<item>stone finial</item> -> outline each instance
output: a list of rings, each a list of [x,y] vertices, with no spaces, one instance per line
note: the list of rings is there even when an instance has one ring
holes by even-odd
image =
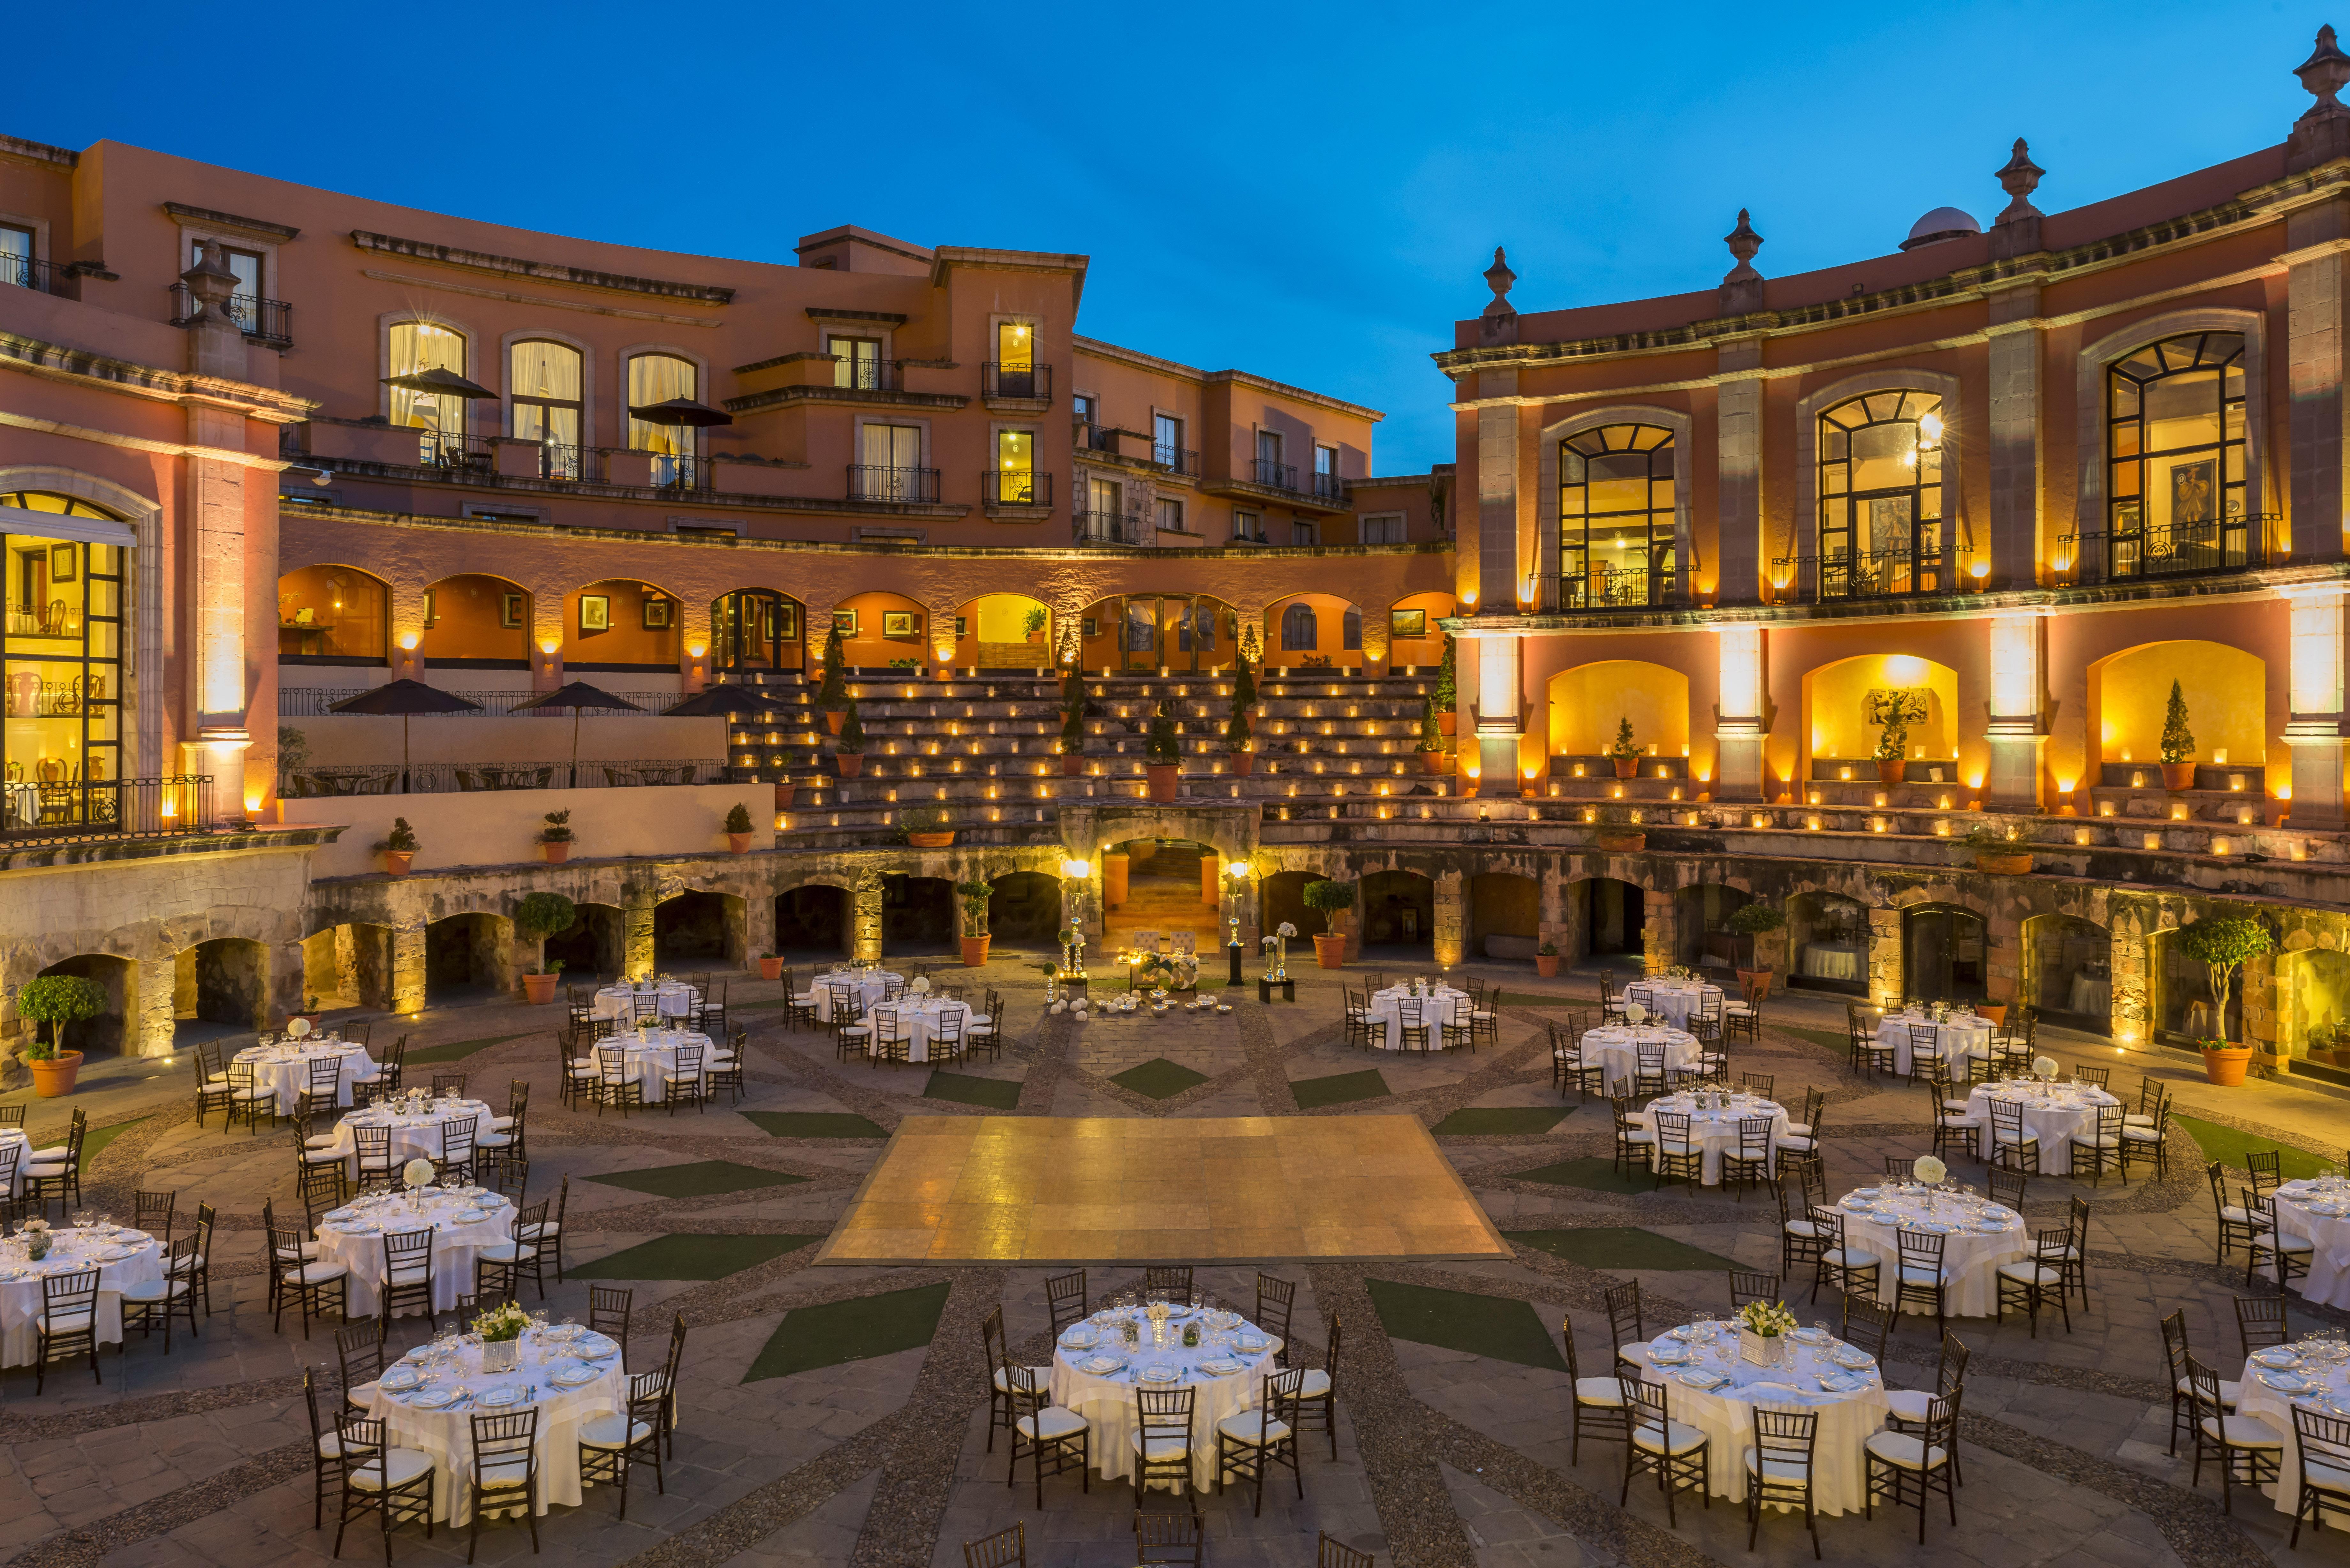
[[[192,296],[204,307],[206,314],[224,315],[226,303],[235,291],[238,280],[226,263],[218,242],[199,241],[196,264],[181,275],[181,280],[188,286]]]
[[[2350,82],[2350,58],[2337,46],[2335,30],[2329,25],[2320,27],[2311,57],[2293,69],[2304,89],[2316,98],[2316,103],[2302,117],[2305,119],[2349,113],[2335,96],[2340,88]]]
[[[1740,209],[1736,227],[1723,240],[1736,260],[1736,265],[1723,276],[1723,284],[1762,282],[1762,275],[1752,265],[1753,257],[1764,243],[1763,238],[1751,227],[1749,210]]]
[[[1994,174],[2012,201],[1998,215],[1994,223],[2003,224],[2043,215],[2029,199],[2046,171],[2032,162],[2025,139],[2019,138],[2014,141],[2011,160]]]
[[[1517,276],[1507,265],[1503,247],[1496,246],[1492,264],[1482,275],[1494,296],[1482,313],[1487,317],[1515,314],[1514,307],[1506,297]]]

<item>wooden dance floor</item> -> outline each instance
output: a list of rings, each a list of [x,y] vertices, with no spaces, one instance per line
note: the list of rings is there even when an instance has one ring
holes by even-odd
[[[1120,1264],[1509,1259],[1513,1255],[1424,1127],[1408,1115],[1188,1119],[907,1116],[815,1260],[817,1264]]]

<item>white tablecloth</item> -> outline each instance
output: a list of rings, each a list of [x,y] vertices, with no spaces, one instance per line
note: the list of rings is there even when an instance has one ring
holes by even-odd
[[[2068,1174],[2071,1169],[2071,1138],[2095,1135],[2097,1107],[2120,1104],[2108,1093],[2086,1085],[2060,1087],[2043,1103],[2037,1090],[2010,1085],[1977,1086],[1969,1096],[1970,1114],[1982,1117],[1979,1146],[1981,1158],[1991,1160],[1995,1141],[1990,1104],[1994,1098],[2022,1101],[2022,1127],[2038,1138],[2038,1168],[2042,1174]]]
[[[2345,1206],[2345,1193],[2323,1196],[2314,1183],[2298,1180],[2282,1185],[2272,1197],[2281,1229],[2288,1234],[2304,1236],[2314,1243],[2307,1274],[2298,1284],[2299,1291],[2306,1299],[2338,1307],[2350,1308],[2350,1218],[2339,1213],[2322,1213],[2312,1208],[2313,1201],[2324,1203],[2328,1210]]]
[[[2111,978],[2099,979],[2085,972],[2076,972],[2072,979],[2067,1009],[2074,1013],[2095,1018],[2109,1017],[2111,1011]]]
[[[1975,1047],[1988,1048],[1992,1032],[1989,1020],[1971,1015],[1949,1017],[1938,1024],[1924,1015],[1904,1012],[1885,1014],[1877,1032],[1879,1044],[1896,1050],[1896,1071],[1906,1076],[1916,1072],[1911,1028],[1923,1026],[1931,1029],[1939,1055],[1950,1066],[1951,1078],[1962,1082],[1971,1075],[1965,1052]]]
[[[1951,1226],[1943,1239],[1943,1270],[1948,1278],[1944,1294],[1947,1315],[1995,1315],[1997,1309],[1997,1267],[2031,1255],[2033,1241],[2022,1217],[2002,1207],[1968,1205],[1962,1199],[1939,1198],[1929,1210],[1922,1196],[1901,1196],[1890,1187],[1856,1189],[1840,1199],[1848,1244],[1878,1258],[1878,1301],[1889,1306],[1898,1301],[1898,1224],[1905,1219]],[[1979,1228],[1983,1208],[1997,1209],[1999,1229],[1988,1233]],[[1924,1313],[1927,1309],[1914,1303],[1909,1310]]]
[[[446,1109],[429,1112],[421,1116],[391,1116],[380,1106],[350,1114],[338,1121],[331,1148],[346,1158],[347,1173],[356,1180],[358,1170],[356,1125],[390,1125],[390,1146],[396,1179],[400,1167],[411,1158],[440,1159],[445,1158],[443,1133],[447,1123],[473,1116],[476,1138],[491,1129],[492,1108],[479,1101],[455,1100],[446,1103]]]
[[[697,1044],[702,1046],[703,1080],[706,1085],[713,1044],[706,1034],[680,1029],[648,1030],[642,1036],[628,1031],[597,1043],[598,1052],[618,1045],[623,1049],[626,1075],[640,1087],[642,1102],[649,1105],[664,1103],[666,1093],[663,1075],[676,1071],[678,1047]]]
[[[1083,1350],[1057,1345],[1049,1384],[1053,1403],[1083,1415],[1092,1423],[1091,1455],[1096,1471],[1109,1479],[1129,1479],[1136,1472],[1131,1435],[1140,1425],[1133,1379],[1141,1368],[1163,1364],[1191,1376],[1167,1386],[1194,1389],[1191,1452],[1194,1486],[1203,1490],[1212,1488],[1217,1450],[1216,1426],[1220,1421],[1261,1404],[1263,1380],[1283,1341],[1265,1334],[1266,1348],[1246,1355],[1230,1344],[1211,1343],[1226,1332],[1203,1330],[1201,1345],[1187,1348],[1180,1343],[1182,1325],[1203,1315],[1180,1307],[1169,1321],[1167,1345],[1153,1345],[1148,1321],[1141,1323],[1139,1345],[1127,1347],[1119,1325],[1134,1313],[1107,1310],[1065,1333],[1064,1338],[1088,1324],[1099,1330],[1098,1345]],[[1127,1364],[1121,1370],[1095,1376],[1079,1369],[1087,1359],[1101,1353],[1115,1355]],[[1242,1363],[1242,1371],[1218,1376],[1195,1371],[1199,1362],[1224,1355]],[[1260,1332],[1243,1321],[1232,1334]]]
[[[1690,1018],[1699,1012],[1702,1000],[1708,997],[1720,1001],[1723,994],[1721,987],[1701,981],[1657,980],[1632,982],[1625,988],[1624,1000],[1627,1002],[1639,1002],[1648,1007],[1652,1019],[1667,1023],[1676,1028],[1686,1029]]]
[[[408,1197],[361,1199],[322,1219],[317,1233],[322,1257],[349,1267],[348,1315],[353,1318],[377,1316],[380,1297],[377,1282],[385,1267],[384,1235],[431,1228],[434,1231],[432,1256],[433,1306],[437,1313],[455,1309],[459,1296],[474,1294],[476,1261],[481,1249],[511,1239],[516,1212],[502,1196],[474,1188],[475,1197],[460,1198],[434,1189],[413,1209]],[[468,1221],[461,1217],[475,1211],[484,1218]]]
[[[1873,1366],[1865,1370],[1866,1387],[1846,1394],[1825,1393],[1817,1380],[1819,1370],[1836,1368],[1823,1358],[1826,1350],[1791,1344],[1789,1366],[1767,1369],[1739,1359],[1735,1332],[1726,1332],[1720,1342],[1694,1346],[1699,1355],[1690,1366],[1730,1374],[1732,1382],[1712,1393],[1683,1386],[1673,1374],[1689,1369],[1650,1366],[1648,1354],[1680,1343],[1666,1335],[1637,1350],[1647,1381],[1667,1386],[1669,1419],[1697,1428],[1708,1434],[1708,1491],[1738,1502],[1744,1500],[1743,1450],[1753,1439],[1753,1405],[1759,1402],[1817,1415],[1814,1456],[1814,1501],[1815,1511],[1825,1516],[1863,1511],[1866,1501],[1865,1443],[1884,1426],[1887,1410],[1880,1371]],[[1793,1386],[1783,1388],[1758,1387],[1768,1381]]]
[[[460,1366],[434,1375],[433,1387],[463,1386],[475,1397],[498,1386],[535,1387],[536,1395],[501,1410],[484,1410],[476,1401],[461,1401],[447,1410],[420,1410],[376,1385],[369,1385],[368,1416],[383,1420],[392,1443],[432,1455],[437,1472],[434,1487],[434,1517],[458,1526],[470,1521],[473,1471],[472,1416],[518,1413],[536,1404],[539,1413],[535,1443],[538,1462],[537,1513],[545,1514],[551,1505],[577,1506],[583,1501],[578,1462],[578,1428],[599,1412],[625,1410],[627,1380],[618,1349],[601,1360],[602,1375],[575,1389],[562,1389],[550,1380],[562,1361],[558,1345],[551,1340],[542,1345],[535,1334],[526,1334],[515,1372],[482,1374],[477,1346],[465,1348]],[[421,1361],[421,1349],[403,1360],[406,1366]]]
[[[656,996],[659,1013],[664,1017],[682,1018],[688,1015],[700,995],[691,986],[673,981],[655,987],[649,982],[638,987],[620,985],[597,991],[591,1005],[591,1017],[626,1021],[634,1019],[638,1000],[649,995]]]
[[[951,1013],[960,1013],[963,1016],[962,1039],[969,1039],[971,1010],[967,1003],[950,998],[935,995],[919,1002],[908,997],[894,1004],[885,1003],[868,1018],[875,1025],[875,1034],[868,1038],[878,1042],[882,1013],[894,1011],[905,1025],[909,1037],[908,1060],[916,1064],[931,1060],[930,1046],[942,1019]]]
[[[1814,942],[1804,945],[1799,972],[1808,977],[1851,982],[1860,981],[1863,978],[1861,950],[1856,946]]]
[[[1682,1092],[1652,1100],[1644,1114],[1650,1127],[1659,1130],[1659,1145],[1651,1147],[1651,1166],[1654,1170],[1663,1137],[1655,1112],[1683,1112],[1690,1116],[1689,1137],[1702,1150],[1702,1183],[1710,1186],[1721,1184],[1722,1156],[1738,1151],[1742,1119],[1768,1117],[1773,1169],[1778,1141],[1786,1132],[1790,1121],[1783,1106],[1773,1101],[1757,1098],[1733,1100],[1727,1109],[1697,1109],[1693,1094]]]
[[[1412,995],[1407,987],[1392,987],[1372,993],[1367,1009],[1380,1026],[1372,1036],[1373,1045],[1395,1051],[1402,1049],[1401,1002]],[[1440,985],[1418,998],[1419,1004],[1419,1021],[1427,1028],[1430,1049],[1441,1049],[1444,1021],[1455,1015],[1456,1006],[1464,1010],[1470,999],[1465,992]]]
[[[1701,1053],[1695,1037],[1683,1030],[1650,1025],[1638,1027],[1613,1025],[1590,1029],[1581,1037],[1580,1053],[1584,1065],[1602,1065],[1610,1086],[1618,1079],[1634,1079],[1638,1066],[1638,1045],[1642,1043],[1665,1044],[1665,1064],[1669,1070],[1694,1068]]]
[[[2270,1370],[2249,1359],[2241,1368],[2238,1412],[2241,1416],[2261,1417],[2285,1438],[2278,1484],[2273,1488],[2276,1509],[2289,1514],[2296,1511],[2300,1491],[2298,1442],[2293,1421],[2291,1400],[2307,1398],[2312,1392],[2328,1395],[2335,1401],[2350,1406],[2350,1363],[2324,1360],[2302,1353],[2294,1365],[2283,1370],[2297,1375],[2312,1386],[2308,1391],[2279,1389],[2270,1385],[2261,1374]],[[2306,1345],[2297,1344],[2288,1347],[2298,1353],[2306,1352]],[[2318,1407],[2320,1415],[2332,1414]]]
[[[21,1128],[0,1129],[0,1158],[5,1158],[5,1151],[9,1145],[15,1145],[17,1150],[13,1169],[12,1185],[6,1196],[13,1199],[22,1195],[26,1168],[30,1163],[31,1145],[29,1137]]]
[[[164,1251],[147,1233],[125,1229],[113,1238],[78,1234],[69,1226],[58,1226],[51,1252],[38,1263],[28,1262],[22,1241],[13,1241],[0,1246],[0,1366],[32,1366],[37,1358],[37,1328],[44,1306],[43,1280],[51,1275],[81,1272],[95,1265],[99,1271],[96,1334],[100,1343],[120,1345],[122,1340],[120,1291],[161,1276]],[[132,1249],[129,1257],[108,1261],[98,1254],[120,1246]]]
[[[875,971],[817,975],[814,983],[815,1007],[817,1017],[827,1023],[833,1022],[833,993],[836,986],[852,989],[862,1005],[868,1009],[886,997],[889,983],[901,981],[902,977],[894,972]]]
[[[355,1082],[373,1082],[378,1075],[378,1064],[358,1044],[328,1041],[296,1048],[282,1046],[256,1047],[239,1052],[234,1061],[254,1064],[256,1086],[275,1090],[277,1116],[292,1116],[307,1088],[310,1062],[331,1056],[342,1059],[336,1104],[348,1107],[352,1102],[351,1085]]]

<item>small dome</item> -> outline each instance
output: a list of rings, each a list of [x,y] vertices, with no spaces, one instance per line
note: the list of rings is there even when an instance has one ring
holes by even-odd
[[[1899,248],[1904,251],[1942,240],[1978,234],[1981,232],[1977,221],[1961,210],[1948,205],[1930,210],[1916,222]]]

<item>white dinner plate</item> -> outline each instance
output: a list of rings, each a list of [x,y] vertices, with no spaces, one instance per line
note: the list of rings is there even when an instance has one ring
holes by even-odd
[[[580,1335],[578,1344],[581,1354],[594,1359],[605,1358],[618,1351],[619,1345],[608,1337],[598,1333],[589,1332]]]
[[[1076,1350],[1089,1349],[1098,1343],[1097,1333],[1073,1328],[1065,1332],[1060,1341],[1064,1347]]]
[[[574,1364],[558,1369],[551,1375],[550,1381],[559,1387],[569,1388],[578,1387],[595,1380],[602,1375],[601,1368]]]
[[[2270,1386],[2288,1393],[2302,1391],[2309,1387],[2309,1384],[2299,1373],[2285,1369],[2264,1369],[2258,1374],[2259,1380]]]
[[[388,1392],[399,1393],[422,1386],[423,1375],[412,1366],[396,1365],[384,1373],[379,1380],[380,1386]]]
[[[1726,1375],[1704,1369],[1689,1369],[1675,1374],[1676,1380],[1687,1386],[1701,1391],[1711,1391],[1720,1387],[1730,1380]]]
[[[1138,1376],[1139,1381],[1153,1384],[1169,1384],[1178,1381],[1180,1376],[1179,1369],[1165,1365],[1154,1365],[1142,1369]]]
[[[525,1389],[505,1385],[484,1391],[476,1399],[475,1403],[485,1408],[502,1408],[522,1401],[525,1397]]]
[[[1122,1369],[1126,1364],[1122,1358],[1107,1355],[1097,1355],[1080,1364],[1079,1370],[1097,1376],[1106,1376]]]
[[[2254,1353],[2250,1359],[2262,1366],[2268,1367],[2285,1367],[2297,1366],[2301,1359],[2299,1353],[2286,1346],[2272,1346]]]
[[[1243,1364],[1227,1357],[1217,1357],[1201,1362],[1199,1366],[1201,1371],[1219,1376],[1236,1374],[1243,1369]]]
[[[419,1394],[407,1402],[415,1407],[429,1410],[442,1409],[454,1403],[460,1397],[456,1389],[436,1388]]]
[[[1236,1335],[1235,1344],[1240,1350],[1253,1355],[1263,1351],[1268,1347],[1270,1341],[1261,1334],[1243,1333]]]

